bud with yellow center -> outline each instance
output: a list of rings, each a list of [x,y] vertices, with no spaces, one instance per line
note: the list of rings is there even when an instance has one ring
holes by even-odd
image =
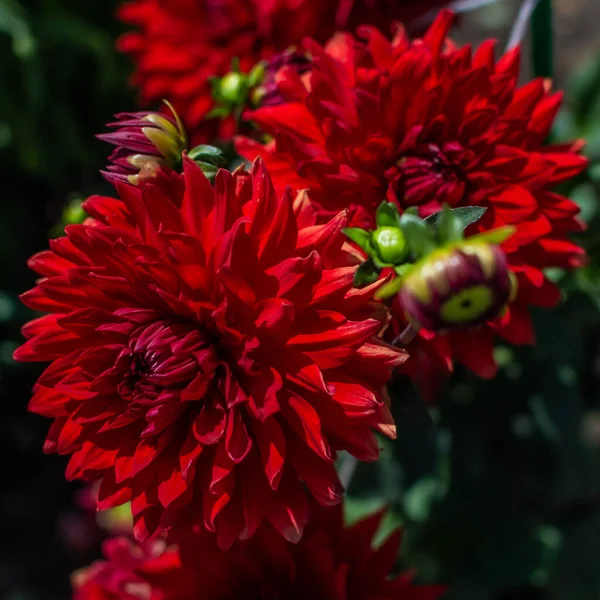
[[[428,330],[437,331],[475,327],[500,315],[516,295],[517,285],[515,276],[508,268],[505,254],[498,245],[475,237],[436,250],[426,256],[413,266],[403,279],[399,294],[399,298],[408,320],[416,327],[422,327]]]

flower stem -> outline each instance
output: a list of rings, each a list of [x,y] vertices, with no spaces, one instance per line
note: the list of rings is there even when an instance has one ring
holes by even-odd
[[[391,344],[391,345],[396,346],[405,347],[416,337],[419,332],[420,331],[411,324],[409,324],[399,335],[395,337]]]
[[[348,490],[357,466],[359,461],[352,455],[347,455],[342,463],[342,465],[340,466],[338,475],[341,482],[345,489]]]
[[[540,0],[523,0],[518,12],[517,17],[513,25],[506,48],[507,51],[522,43],[524,38],[533,13],[539,1]]]
[[[552,4],[551,0],[540,0],[532,16],[532,46],[533,68],[534,74],[539,77],[552,77],[553,73],[553,31]]]

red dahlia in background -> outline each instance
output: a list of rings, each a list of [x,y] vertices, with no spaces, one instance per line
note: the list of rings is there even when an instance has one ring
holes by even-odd
[[[105,558],[73,573],[71,579],[73,590],[72,600],[184,600],[188,592],[196,583],[195,573],[188,569],[182,569],[178,550],[173,546],[168,547],[163,540],[152,540],[140,545],[125,536],[106,540],[103,544],[103,553]]]
[[[184,547],[183,562],[175,546],[167,548],[162,542],[147,543],[140,547],[126,538],[113,539],[106,542],[104,548],[105,559],[74,574],[73,580],[75,600],[247,600],[436,600],[446,589],[440,586],[419,586],[412,584],[409,574],[390,578],[397,554],[400,534],[397,530],[375,551],[372,546],[372,539],[380,523],[382,514],[376,514],[348,528],[344,528],[341,507],[320,511],[307,527],[304,537],[298,544],[288,544],[271,530],[263,528],[249,541],[240,543],[227,552],[220,551],[208,535],[196,536]]]
[[[247,72],[259,61],[301,43],[306,35],[323,42],[338,29],[346,27],[353,29],[360,23],[376,23],[388,33],[393,20],[411,19],[446,3],[442,0],[176,0],[134,0],[123,5],[117,14],[120,19],[136,29],[119,39],[118,48],[134,57],[136,65],[134,84],[140,88],[142,104],[157,102],[165,98],[170,100],[183,119],[194,143],[209,141],[219,132],[224,138],[232,133],[226,122],[223,126],[218,120],[202,123],[214,105],[208,78],[224,75],[230,71],[232,58],[240,58],[242,72]]]
[[[497,372],[492,353],[495,334],[514,344],[532,343],[534,335],[527,306],[553,306],[559,299],[559,290],[543,275],[546,267],[573,268],[583,263],[584,251],[568,239],[568,234],[581,230],[577,205],[551,189],[582,172],[587,161],[579,155],[580,144],[553,146],[545,144],[562,96],[549,90],[549,82],[539,79],[518,87],[520,49],[512,50],[496,62],[493,41],[485,41],[473,55],[470,45],[458,49],[447,37],[453,15],[445,10],[422,39],[409,40],[402,28],[390,43],[375,28],[361,27],[358,39],[346,34],[336,36],[324,48],[309,40],[306,45],[313,58],[313,67],[305,85],[290,71],[284,72],[287,102],[275,107],[264,107],[253,112],[253,120],[276,140],[265,147],[249,140],[239,139],[238,149],[247,159],[262,154],[275,176],[275,186],[290,185],[308,189],[323,219],[345,207],[357,206],[356,224],[372,226],[376,208],[383,199],[397,203],[401,211],[415,205],[423,216],[439,210],[445,202],[451,207],[478,205],[488,208],[482,219],[467,230],[471,233],[514,224],[517,232],[503,245],[510,267],[518,279],[519,295],[506,315],[483,328],[444,335],[422,334],[409,348],[411,359],[406,367],[425,389],[440,380],[440,373],[451,371],[454,357],[483,377],[491,377]],[[397,323],[393,336],[403,328],[401,307],[396,306]],[[297,95],[289,100],[292,89]]]
[[[337,450],[347,450],[361,460],[376,460],[379,451],[373,428],[394,436],[393,422],[382,393],[394,365],[404,362],[404,354],[380,342],[376,337],[387,315],[370,299],[378,284],[362,290],[353,289],[351,257],[342,250],[345,212],[323,225],[315,225],[312,211],[300,197],[294,206],[289,189],[278,197],[260,160],[250,173],[219,171],[213,188],[194,162],[184,159],[184,176],[145,181],[143,188],[117,183],[121,200],[93,196],[83,206],[94,221],[66,228],[66,236],[50,241],[50,249],[31,258],[30,266],[44,278],[22,299],[31,309],[51,313],[24,326],[27,341],[14,355],[18,361],[52,361],[36,386],[30,410],[54,418],[44,451],[71,455],[67,478],[101,479],[98,504],[102,510],[131,500],[137,538],[145,539],[158,528],[202,526],[216,532],[220,546],[227,547],[239,537],[250,538],[265,519],[286,538],[297,541],[308,518],[307,490],[322,504],[339,503],[342,491],[334,465]]]

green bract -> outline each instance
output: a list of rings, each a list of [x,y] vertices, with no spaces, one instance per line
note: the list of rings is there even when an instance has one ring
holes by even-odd
[[[196,163],[201,169],[206,177],[210,180],[215,176],[219,167],[223,167],[227,164],[227,160],[220,149],[209,145],[199,145],[192,149],[188,154],[189,158],[195,161]]]

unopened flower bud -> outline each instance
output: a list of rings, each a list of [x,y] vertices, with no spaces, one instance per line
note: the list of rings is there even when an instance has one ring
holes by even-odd
[[[399,227],[385,226],[381,226],[371,233],[370,242],[378,257],[383,263],[395,264],[401,264],[406,258],[408,254],[408,249],[405,237],[402,231]]]
[[[282,52],[273,56],[265,63],[261,77],[256,86],[252,88],[251,97],[251,102],[253,106],[276,106],[286,101],[282,94],[282,90],[285,86],[285,82],[288,72],[294,72],[298,75],[302,76],[310,70],[311,62],[304,52],[300,51],[294,47],[292,47]]]
[[[244,103],[248,94],[247,77],[243,74],[235,71],[228,73],[220,79],[219,88],[220,97],[227,102],[235,105]]]
[[[171,116],[153,112],[145,112],[123,113],[116,115],[117,121],[107,125],[117,131],[100,135],[96,137],[117,146],[110,157],[111,164],[103,174],[110,182],[125,181],[137,185],[148,173],[157,171],[160,166],[175,168],[181,161],[182,152],[187,149],[187,137],[181,121],[170,104],[166,103],[171,111]]]
[[[437,250],[418,262],[405,278],[399,293],[401,303],[408,319],[413,325],[433,331],[475,327],[502,314],[508,303],[514,299],[517,291],[516,277],[509,270],[504,252],[498,246],[486,242],[465,240],[459,244]]]

